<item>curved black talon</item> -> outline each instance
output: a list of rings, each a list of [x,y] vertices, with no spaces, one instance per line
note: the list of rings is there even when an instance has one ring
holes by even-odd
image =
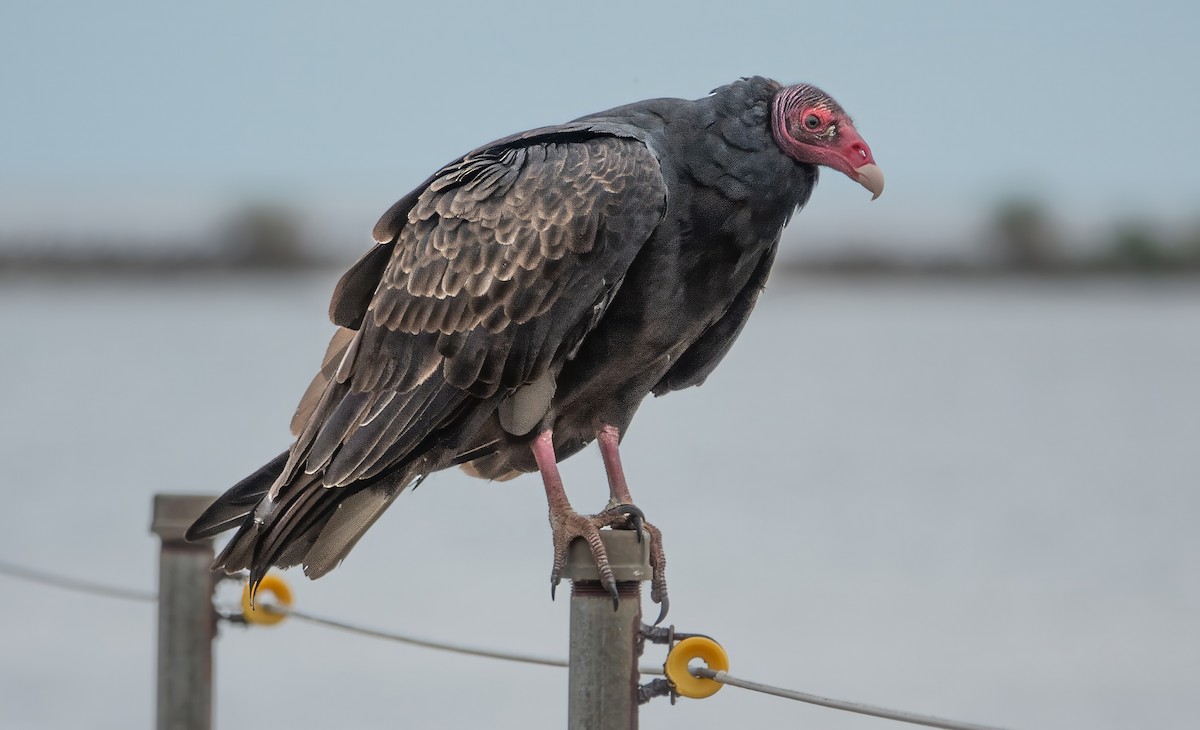
[[[626,515],[628,518],[628,522],[632,523],[633,527],[637,532],[637,539],[640,544],[644,541],[644,531],[643,526],[645,522],[644,513],[640,508],[633,504],[620,504],[613,511]]]
[[[669,599],[665,596],[663,596],[660,605],[660,613],[651,626],[658,626],[665,618],[668,612],[669,606]]]
[[[651,524],[650,529],[654,531],[652,536],[655,542],[651,542],[652,563],[655,569],[655,578],[653,582],[651,596],[653,601],[660,604],[660,613],[653,625],[656,626],[664,620],[668,612],[669,606],[665,584],[660,573],[664,560],[661,555],[660,533]],[[650,530],[645,529],[647,524],[642,510],[634,504],[621,504],[611,509],[613,512],[626,515],[628,524],[622,529],[636,529],[638,542],[642,543],[648,539],[646,535]],[[657,550],[658,560],[653,559]]]

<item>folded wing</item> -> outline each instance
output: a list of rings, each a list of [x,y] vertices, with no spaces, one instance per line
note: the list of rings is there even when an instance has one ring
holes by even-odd
[[[301,401],[292,425],[297,439],[286,456],[261,469],[259,480],[213,505],[213,520],[200,519],[189,534],[198,537],[214,534],[270,480],[266,494],[245,517],[237,534],[218,559],[218,565],[232,571],[249,568],[256,579],[272,564],[303,564],[314,577],[332,568],[407,484],[449,463],[455,451],[509,394],[542,376],[569,354],[597,321],[635,256],[664,216],[667,192],[656,157],[641,141],[617,134],[553,128],[485,147],[444,168],[390,210],[375,232],[383,241],[342,278],[330,307],[338,328],[321,369]]]

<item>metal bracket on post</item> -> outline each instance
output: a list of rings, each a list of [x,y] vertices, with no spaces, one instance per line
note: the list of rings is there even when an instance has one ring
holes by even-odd
[[[213,502],[214,496],[158,494],[154,497],[151,530],[161,538],[159,569],[157,688],[156,726],[158,730],[209,730],[212,726],[212,643],[215,633],[216,616],[213,609],[214,575],[211,571],[213,548],[210,540],[192,544],[184,540],[185,529]]]
[[[572,730],[626,730],[638,727],[639,685],[638,660],[642,652],[641,619],[641,583],[651,578],[647,542],[639,542],[636,530],[601,530],[601,537],[617,582],[619,605],[614,611],[611,595],[601,587],[595,563],[586,543],[578,538],[569,547],[565,576],[572,581],[570,621],[568,727]]]

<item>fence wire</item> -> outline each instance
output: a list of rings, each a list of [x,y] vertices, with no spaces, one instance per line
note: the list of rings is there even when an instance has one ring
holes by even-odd
[[[715,680],[726,685],[844,711],[946,730],[1003,730],[995,726],[953,720],[850,701],[840,700],[764,684],[732,676],[723,671],[716,671],[703,666],[688,667],[693,676]],[[369,628],[292,609],[264,606],[267,610],[284,611],[291,617],[309,623],[378,639],[388,640],[431,649],[514,662],[557,667],[568,667],[567,661],[558,658],[495,650],[448,642],[438,641],[409,635]],[[152,592],[120,587],[49,573],[0,560],[0,575],[85,594],[142,603],[157,603],[157,595]],[[660,675],[664,673],[661,667],[645,666],[638,669],[643,674]]]

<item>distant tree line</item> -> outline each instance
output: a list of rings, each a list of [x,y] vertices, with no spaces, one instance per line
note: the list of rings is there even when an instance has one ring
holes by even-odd
[[[1101,235],[1101,240],[1088,246],[1070,246],[1046,204],[1030,198],[1004,200],[993,212],[986,241],[1003,266],[1018,270],[1043,271],[1069,268],[1078,269],[1145,271],[1200,270],[1200,220],[1182,232],[1170,232],[1145,220],[1130,219],[1111,224]]]
[[[220,228],[216,237],[221,256],[233,266],[260,268],[290,268],[303,265],[309,257],[303,241],[301,224],[295,212],[285,207],[273,204],[254,203],[237,210]]]
[[[1000,272],[1065,273],[1143,273],[1200,272],[1200,220],[1180,232],[1136,218],[1111,224],[1086,245],[1071,239],[1045,203],[1032,197],[1008,198],[995,206],[977,237],[976,246],[940,254],[941,258],[916,258],[886,241],[834,247],[825,255],[782,264],[785,270],[874,273],[901,272],[960,274]],[[81,240],[40,237],[17,241],[0,241],[0,271],[38,271],[70,273],[196,271],[296,269],[332,263],[314,254],[306,242],[303,221],[294,209],[273,203],[251,202],[239,207],[205,235],[186,240],[140,242],[136,245],[112,237]]]
[[[101,273],[109,271],[155,273],[170,271],[210,271],[249,269],[269,270],[301,268],[328,263],[315,255],[306,244],[301,219],[292,209],[276,204],[253,202],[241,206],[206,234],[190,238],[152,241],[128,240],[110,235],[85,238],[44,234],[0,241],[0,271],[42,271],[50,273]]]

